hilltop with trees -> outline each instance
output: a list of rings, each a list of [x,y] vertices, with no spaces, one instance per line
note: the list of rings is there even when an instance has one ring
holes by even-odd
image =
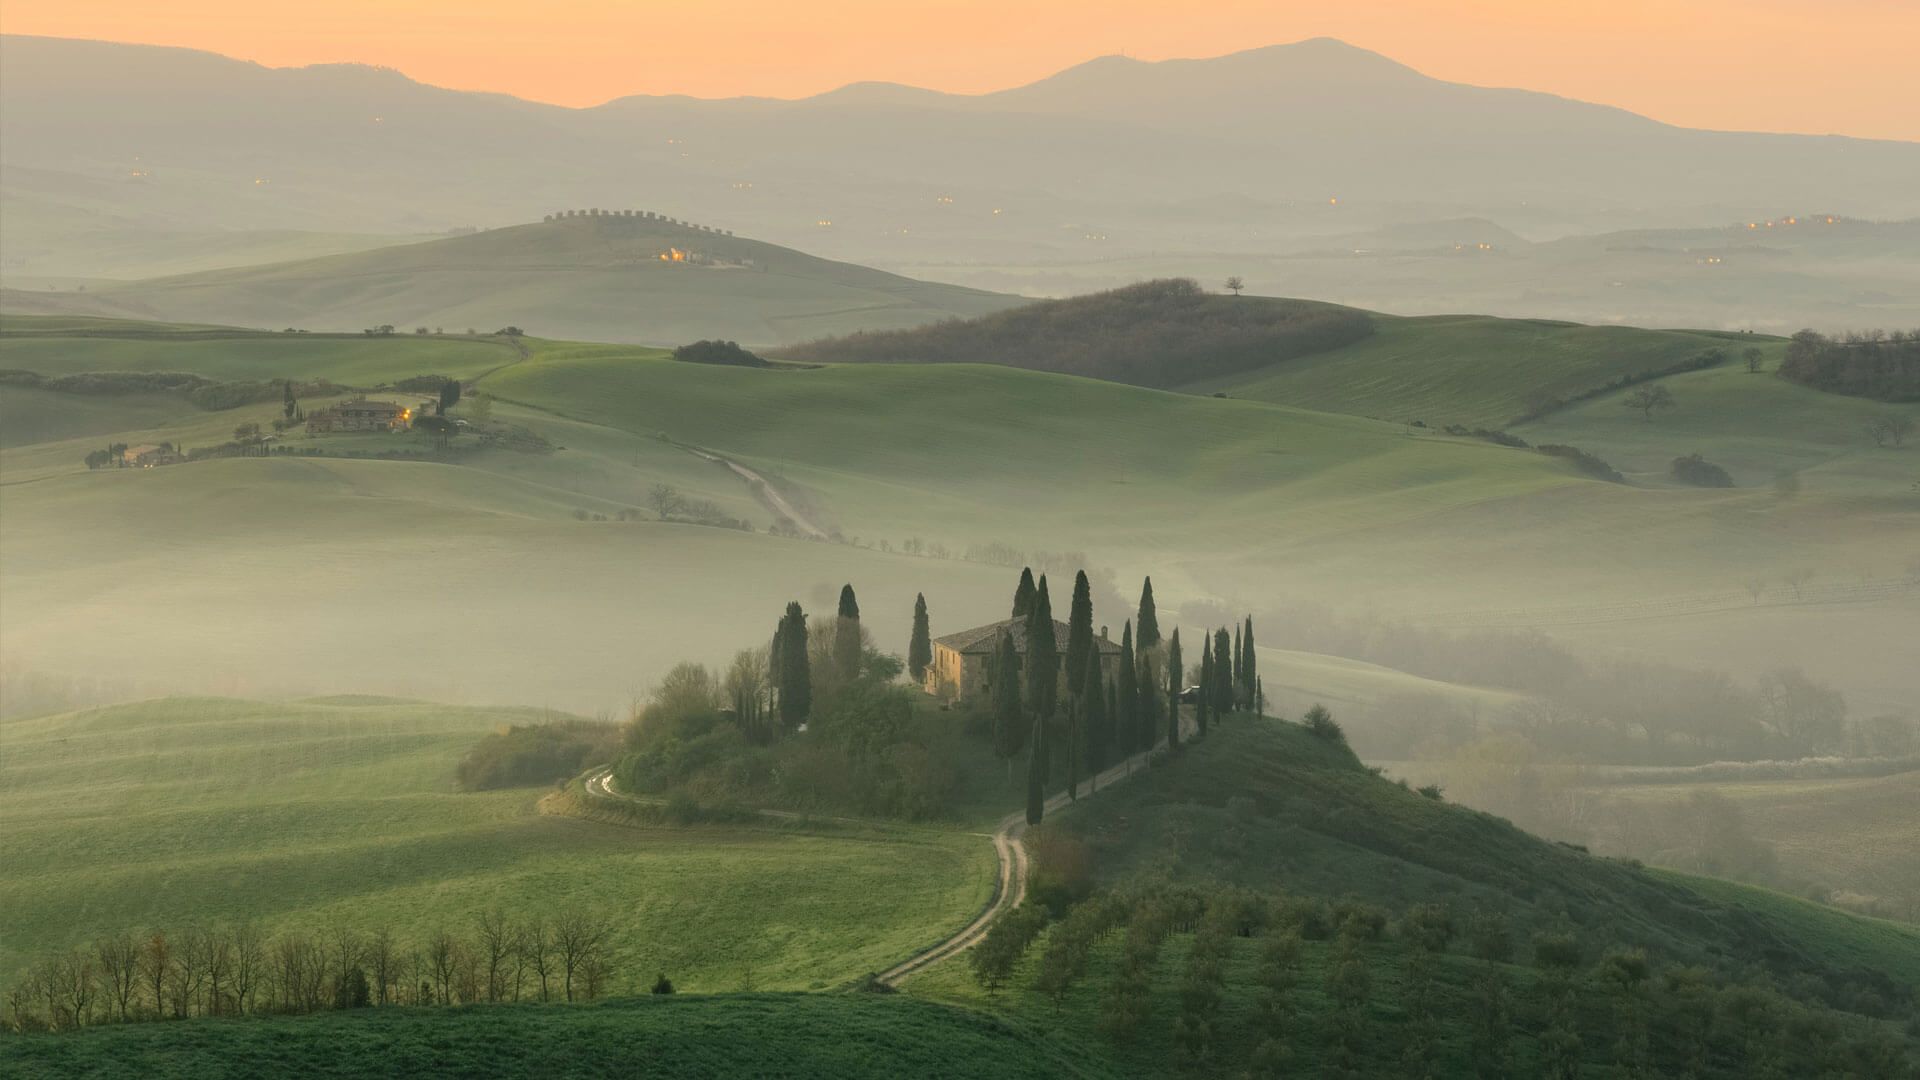
[[[1210,295],[1191,279],[1162,279],[1063,300],[1048,300],[967,320],[950,320],[910,330],[865,332],[788,347],[780,353],[785,358],[818,362],[992,363],[1162,388],[1234,374],[1351,344],[1373,333],[1372,317],[1356,309],[1308,301]]]

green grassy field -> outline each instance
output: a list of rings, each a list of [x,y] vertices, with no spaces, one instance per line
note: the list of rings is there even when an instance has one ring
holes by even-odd
[[[1901,413],[1920,419],[1920,404],[1891,404],[1811,390],[1765,372],[1750,375],[1742,364],[1732,363],[1718,368],[1675,375],[1662,380],[1677,404],[1648,418],[1623,404],[1624,391],[1604,395],[1515,428],[1515,433],[1534,443],[1569,443],[1597,453],[1636,483],[1671,486],[1670,463],[1674,458],[1696,452],[1727,469],[1738,486],[1771,490],[1779,472],[1793,474],[1800,491],[1886,501],[1920,479],[1920,444],[1878,448],[1866,429],[1874,416]]]
[[[992,311],[1018,301],[998,294],[911,279],[855,265],[820,259],[774,245],[637,218],[574,218],[320,258],[133,282],[96,290],[101,302],[130,304],[175,319],[277,328],[289,324],[317,329],[350,330],[380,324],[474,327],[484,332],[510,324],[550,336],[672,344],[717,337],[762,345],[867,329],[895,328]],[[694,252],[695,262],[664,262],[660,255],[674,248]]]
[[[588,1006],[478,1006],[449,1010],[383,1010],[367,1013],[96,1028],[77,1033],[0,1039],[0,1063],[22,1080],[80,1075],[165,1080],[238,1080],[267,1073],[292,1078],[378,1075],[528,1077],[666,1076],[698,1079],[742,1076],[888,1078],[910,1075],[986,1080],[1006,1078],[1097,1078],[1119,1075],[1089,1041],[1043,1025],[990,1016],[906,996],[806,994],[678,996],[619,1000]]]
[[[81,372],[188,372],[223,381],[327,380],[348,386],[374,386],[415,375],[434,374],[471,378],[519,358],[516,348],[507,339],[422,336],[403,331],[391,337],[367,337],[359,334],[307,335],[214,328],[202,329],[109,320],[11,314],[0,319],[0,350],[5,366],[55,376]]]
[[[316,931],[333,922],[417,942],[441,927],[468,932],[478,912],[496,906],[521,916],[575,904],[616,917],[615,992],[633,992],[664,970],[687,990],[730,990],[749,977],[762,989],[829,987],[896,961],[963,925],[987,900],[992,880],[990,847],[976,835],[928,829],[760,827],[637,828],[539,814],[536,789],[458,794],[452,783],[453,763],[478,736],[500,724],[537,722],[539,709],[465,708],[378,699],[328,703],[189,698],[1,723],[0,859],[9,867],[0,896],[7,918],[0,963],[10,980],[28,960],[111,932],[239,921]]]
[[[1350,346],[1288,361],[1268,369],[1188,387],[1195,392],[1223,391],[1237,397],[1404,422],[1420,420],[1432,426],[1504,427],[1528,409],[1534,396],[1566,397],[1624,375],[1671,366],[1713,346],[1732,353],[1752,341],[1776,357],[1782,346],[1777,339],[1692,331],[1674,331],[1463,315],[1404,318],[1376,317],[1376,334]]]

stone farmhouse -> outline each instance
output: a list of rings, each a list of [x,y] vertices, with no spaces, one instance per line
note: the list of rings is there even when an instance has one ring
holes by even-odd
[[[170,445],[141,444],[127,447],[123,453],[121,463],[124,467],[148,468],[177,463],[185,459]]]
[[[1024,666],[1028,646],[1026,620],[1019,618],[996,622],[939,638],[933,642],[933,658],[927,669],[923,687],[926,692],[949,702],[982,702],[989,698],[991,662],[1003,632],[1009,634]],[[1117,678],[1120,646],[1108,638],[1106,627],[1100,627],[1093,642],[1100,654],[1103,676],[1109,680]],[[1069,634],[1069,626],[1055,619],[1054,630],[1057,648],[1064,654]],[[1064,700],[1066,681],[1061,671],[1061,693]]]
[[[409,428],[414,417],[430,406],[424,403],[412,407],[389,401],[374,401],[361,397],[309,414],[306,429],[309,433],[368,432],[402,431]]]

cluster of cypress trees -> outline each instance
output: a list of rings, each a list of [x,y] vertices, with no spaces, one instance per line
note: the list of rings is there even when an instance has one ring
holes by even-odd
[[[1048,580],[1025,568],[1016,587],[1011,614],[1027,644],[1024,659],[1011,629],[1002,632],[988,666],[987,681],[995,753],[1007,762],[1010,777],[1013,757],[1028,751],[1028,819],[1037,824],[1043,816],[1046,783],[1053,773],[1055,742],[1062,743],[1068,797],[1077,798],[1082,772],[1095,784],[1106,767],[1152,748],[1164,737],[1171,748],[1180,746],[1180,702],[1187,689],[1179,629],[1163,641],[1150,577],[1144,580],[1136,618],[1123,624],[1118,661],[1110,680],[1095,636],[1090,583],[1084,571],[1076,574],[1064,645],[1057,640]],[[1237,709],[1258,707],[1260,694],[1254,658],[1252,619],[1228,632],[1224,627],[1203,638],[1198,720],[1202,737],[1213,719]],[[916,626],[910,652],[921,649],[923,602],[916,606]],[[1059,700],[1063,681],[1067,699]]]

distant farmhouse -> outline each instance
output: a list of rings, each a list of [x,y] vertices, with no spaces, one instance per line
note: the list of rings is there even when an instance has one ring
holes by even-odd
[[[170,445],[143,444],[128,447],[123,451],[121,463],[124,467],[149,468],[177,463],[185,459]]]
[[[426,402],[411,407],[390,401],[372,401],[362,397],[308,414],[306,430],[311,433],[368,432],[386,432],[408,430],[414,418],[430,407]]]
[[[1012,637],[1016,654],[1025,662],[1028,649],[1026,619],[1016,617],[942,637],[933,641],[933,659],[924,676],[924,688],[927,693],[951,702],[984,701],[990,694],[991,662],[1003,632]],[[1108,639],[1106,628],[1101,627],[1095,638],[1095,646],[1100,653],[1103,676],[1108,679],[1117,679],[1120,646]],[[1054,631],[1057,649],[1064,654],[1069,635],[1068,624],[1055,620]],[[1061,675],[1061,694],[1066,694],[1065,671]]]

